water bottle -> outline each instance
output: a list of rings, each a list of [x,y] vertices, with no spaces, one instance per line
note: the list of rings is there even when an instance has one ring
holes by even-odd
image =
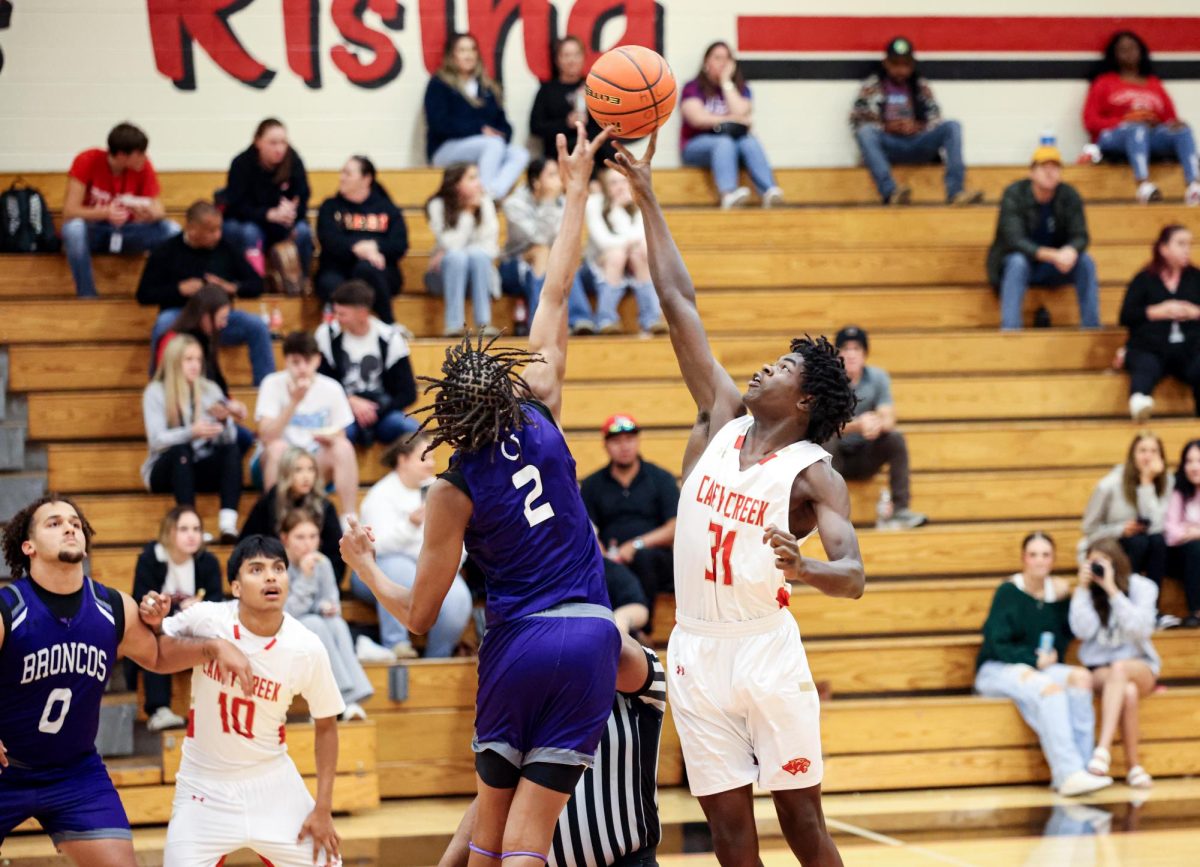
[[[892,497],[890,489],[884,487],[881,492],[877,503],[876,512],[876,528],[884,528],[891,519],[894,512]]]
[[[1055,131],[1051,128],[1048,128],[1042,131],[1039,141],[1039,146],[1057,146],[1057,140]]]
[[[1055,651],[1055,637],[1053,632],[1045,631],[1040,634],[1038,649],[1038,653],[1044,654]]]
[[[322,311],[322,323],[328,325],[334,321],[335,316],[332,304],[326,303]]]
[[[271,324],[271,316],[270,311],[265,301],[260,301],[259,317],[263,324],[269,329]]]

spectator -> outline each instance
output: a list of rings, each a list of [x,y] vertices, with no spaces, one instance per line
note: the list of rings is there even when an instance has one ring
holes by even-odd
[[[1010,184],[1003,193],[996,233],[987,260],[988,280],[1000,294],[1002,330],[1018,330],[1023,326],[1022,307],[1028,285],[1058,286],[1073,282],[1078,297],[1081,325],[1085,328],[1099,328],[1099,286],[1094,260],[1086,251],[1089,239],[1082,199],[1074,188],[1062,182],[1062,156],[1055,145],[1041,145],[1033,153],[1029,178]],[[1048,326],[1050,317],[1043,311],[1038,314]]]
[[[280,532],[288,557],[289,590],[285,605],[286,611],[319,637],[328,654],[336,683],[346,706],[341,716],[342,721],[365,720],[367,715],[361,704],[375,694],[372,685],[355,654],[353,639],[348,625],[342,616],[338,584],[332,564],[318,549],[320,535],[316,516],[306,509],[293,509],[286,514]]]
[[[285,370],[270,375],[260,384],[256,408],[259,435],[264,447],[258,461],[265,489],[275,486],[280,459],[289,448],[296,447],[315,456],[317,468],[324,478],[332,478],[345,518],[355,515],[358,485],[358,470],[356,453],[345,431],[355,420],[344,390],[338,381],[317,372],[321,359],[320,350],[313,335],[294,331],[284,339]],[[263,534],[278,535],[276,528],[268,532]],[[331,560],[337,561],[329,551],[324,551]]]
[[[259,256],[275,250],[277,244],[290,240],[295,243],[302,274],[308,277],[313,251],[313,236],[306,218],[310,189],[304,164],[300,156],[291,146],[283,123],[276,118],[266,118],[257,126],[251,146],[234,158],[228,172],[225,191],[225,229],[232,241],[255,261],[262,262]],[[273,266],[281,267],[277,258]]]
[[[1153,248],[1153,260],[1130,283],[1122,304],[1119,322],[1130,330],[1124,363],[1130,374],[1129,412],[1136,422],[1145,422],[1154,409],[1153,390],[1165,375],[1176,376],[1192,388],[1195,414],[1200,416],[1200,272],[1190,262],[1191,231],[1180,225],[1169,225],[1162,230]]]
[[[507,224],[507,242],[503,252],[502,279],[516,284],[527,308],[525,315],[527,321],[531,321],[535,313],[546,274],[550,248],[557,234],[563,216],[562,185],[556,160],[537,157],[530,162],[527,172],[527,183],[507,198],[502,206]]]
[[[237,541],[241,541],[252,535],[279,536],[289,513],[298,510],[310,513],[319,521],[320,538],[318,550],[332,565],[334,576],[340,581],[345,569],[339,547],[341,532],[337,511],[332,503],[325,497],[323,480],[320,476],[318,466],[312,455],[303,449],[289,448],[283,454],[279,462],[279,480],[258,499],[247,517]]]
[[[141,470],[142,482],[153,493],[173,493],[177,504],[194,506],[197,491],[220,492],[220,508],[218,524],[222,543],[231,542],[237,534],[238,508],[242,483],[242,469],[233,421],[220,387],[203,377],[203,351],[190,335],[179,335],[168,344],[154,379],[144,388],[142,404],[149,451]]]
[[[464,162],[478,165],[482,184],[490,198],[498,200],[507,195],[525,168],[530,156],[524,148],[511,143],[512,129],[503,110],[501,88],[487,73],[482,62],[476,38],[467,32],[452,35],[447,42],[441,67],[430,79],[424,96],[424,105],[427,127],[427,158],[434,167],[446,168]]]
[[[1175,478],[1175,487],[1171,497],[1165,523],[1165,535],[1168,546],[1168,573],[1178,578],[1183,584],[1189,613],[1181,623],[1186,628],[1200,628],[1200,440],[1192,440],[1184,446]]]
[[[649,624],[651,612],[649,604],[639,578],[626,563],[606,557],[604,561],[605,581],[616,625],[624,633],[635,635],[639,633]]]
[[[435,465],[427,436],[419,435],[398,440],[382,457],[390,472],[371,488],[362,503],[361,523],[374,531],[376,560],[383,572],[393,583],[411,588],[414,582],[425,529],[425,495],[434,478]],[[425,658],[444,658],[453,656],[471,616],[473,607],[471,591],[459,574],[454,579],[435,623],[426,636]],[[368,585],[352,572],[350,590],[360,601],[377,606],[382,649],[360,640],[359,657],[375,660],[391,658],[414,658],[418,655],[410,641],[408,631],[382,604],[378,604]],[[376,656],[384,648],[385,657]]]
[[[380,322],[393,323],[392,298],[401,291],[403,281],[398,263],[408,250],[408,236],[403,214],[377,180],[375,165],[366,156],[351,156],[340,172],[338,194],[323,201],[318,212],[317,231],[321,251],[315,289],[323,302],[329,303],[336,289],[348,279],[362,280],[373,289],[372,307]]]
[[[751,194],[750,188],[739,184],[739,165],[744,165],[761,198],[763,207],[782,205],[783,197],[761,143],[750,131],[753,123],[752,96],[728,44],[718,40],[707,47],[698,76],[683,87],[680,99],[682,118],[680,150],[683,164],[711,169],[723,210],[744,204]]]
[[[983,192],[964,190],[965,168],[962,153],[962,131],[958,121],[942,120],[941,111],[927,80],[921,77],[910,40],[897,36],[888,43],[880,68],[863,82],[851,112],[850,121],[863,158],[884,204],[909,205],[913,198],[909,185],[897,185],[891,173],[891,163],[927,164],[944,158],[946,201],[957,206],[982,202]]]
[[[106,151],[99,148],[88,149],[76,156],[69,170],[67,190],[62,211],[64,248],[79,297],[97,297],[91,262],[92,252],[130,253],[151,250],[179,232],[179,226],[164,217],[165,211],[160,199],[160,186],[154,168],[147,156],[148,138],[143,131],[129,123],[120,123],[109,132]]]
[[[642,215],[634,202],[628,179],[615,170],[605,169],[600,175],[601,191],[589,196],[585,212],[588,237],[587,260],[592,269],[597,298],[597,325],[601,334],[616,334],[622,331],[618,305],[628,288],[632,288],[637,301],[639,326],[643,334],[663,334],[667,328],[651,278]]]
[[[614,414],[606,420],[601,430],[609,464],[585,478],[581,485],[581,495],[608,558],[631,568],[641,584],[646,603],[652,612],[656,595],[674,589],[673,548],[679,491],[673,473],[643,459],[640,454],[640,429],[635,419],[627,414]]]
[[[184,230],[152,251],[145,264],[137,290],[138,304],[161,308],[151,335],[151,348],[159,347],[162,336],[174,323],[182,308],[206,285],[219,286],[225,293],[229,310],[227,320],[220,333],[221,341],[227,345],[245,344],[249,352],[255,385],[275,369],[269,329],[259,316],[232,308],[235,298],[257,298],[263,293],[262,280],[240,252],[224,237],[221,212],[208,201],[197,201],[187,210]]]
[[[1160,586],[1166,570],[1167,547],[1164,535],[1164,523],[1173,486],[1171,476],[1167,473],[1162,441],[1150,431],[1142,431],[1133,438],[1124,463],[1116,466],[1099,481],[1087,505],[1082,522],[1084,536],[1079,551],[1081,557],[1086,549],[1107,538],[1118,542],[1130,561],[1132,569]]]
[[[1101,722],[1098,742],[1087,767],[1089,772],[1103,776],[1109,773],[1112,744],[1119,722],[1127,767],[1127,783],[1134,788],[1150,788],[1152,779],[1139,762],[1138,723],[1139,702],[1154,690],[1162,663],[1149,638],[1154,629],[1158,587],[1147,578],[1135,573],[1121,546],[1110,538],[1089,545],[1070,604],[1069,621],[1072,632],[1081,640],[1078,659],[1092,672],[1094,687],[1101,698]]]
[[[568,36],[556,42],[554,56],[554,77],[540,85],[533,104],[530,121],[530,134],[541,142],[544,155],[551,160],[556,154],[556,137],[560,134],[565,136],[568,153],[574,149],[577,138],[576,123],[586,124],[588,138],[594,140],[601,129],[587,111],[584,101],[585,46],[582,40],[574,36]],[[605,159],[612,159],[616,152],[612,143],[606,140],[597,151],[594,164],[601,167]]]
[[[317,327],[316,340],[322,356],[319,372],[341,383],[346,393],[355,420],[346,429],[351,442],[368,447],[375,442],[390,443],[403,434],[415,431],[420,425],[402,411],[415,401],[417,392],[411,364],[409,346],[399,328],[382,322],[370,313],[375,291],[362,280],[351,280],[339,287],[332,296],[334,320]]]
[[[215,556],[204,549],[203,527],[201,518],[191,505],[177,505],[167,512],[161,521],[157,540],[146,544],[136,562],[132,594],[135,601],[139,602],[151,591],[171,597],[171,615],[189,608],[198,601],[220,602],[224,597],[220,565]],[[143,678],[145,697],[144,710],[148,717],[147,728],[152,732],[185,726],[186,720],[171,710],[171,676],[147,671],[126,657],[125,668],[127,687],[134,690],[139,672]]]
[[[1141,38],[1131,31],[1119,31],[1109,40],[1103,59],[1089,89],[1083,115],[1084,126],[1104,157],[1127,159],[1134,172],[1137,201],[1144,203],[1162,201],[1162,194],[1149,178],[1149,163],[1151,158],[1176,157],[1182,167],[1187,186],[1184,196],[1185,205],[1200,206],[1200,183],[1195,142],[1191,128],[1178,118],[1173,102],[1154,72],[1149,50]]]
[[[499,223],[493,201],[483,190],[478,169],[474,164],[460,163],[446,168],[439,190],[426,202],[427,217],[435,239],[435,249],[425,278],[429,293],[444,296],[444,337],[462,336],[465,328],[465,303],[469,289],[476,326],[492,337],[499,332],[491,326],[491,298],[499,296],[499,276],[494,261],[498,254]]]
[[[1055,548],[1052,538],[1037,531],[1026,537],[1022,545],[1023,570],[999,585],[983,628],[983,640],[976,664],[975,691],[986,697],[1012,698],[1025,722],[1038,736],[1052,775],[1052,784],[1061,796],[1078,796],[1113,784],[1111,777],[1089,774],[1085,768],[1093,753],[1095,720],[1092,699],[1093,679],[1088,669],[1063,663],[1072,635],[1069,626],[1069,581],[1052,576]],[[1044,651],[1040,645],[1044,632],[1052,638],[1052,648]]]
[[[910,529],[926,524],[927,516],[910,510],[910,488],[909,457],[905,438],[898,428],[889,375],[883,369],[865,364],[870,346],[867,333],[857,326],[845,326],[835,336],[835,343],[855,391],[857,401],[854,419],[844,427],[841,435],[824,446],[832,455],[832,466],[847,479],[872,479],[885,464],[889,470],[889,487],[892,506],[891,516],[884,518],[884,526],[889,529]]]

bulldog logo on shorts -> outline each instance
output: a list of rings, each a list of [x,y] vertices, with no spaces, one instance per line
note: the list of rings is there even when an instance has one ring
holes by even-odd
[[[783,770],[792,775],[807,773],[811,765],[811,760],[801,757],[792,759],[782,766]]]

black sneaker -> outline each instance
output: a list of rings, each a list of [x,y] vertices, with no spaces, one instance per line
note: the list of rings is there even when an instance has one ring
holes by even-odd
[[[1048,309],[1042,306],[1035,313],[1033,323],[1034,328],[1047,328],[1051,327],[1051,317]]]
[[[1195,614],[1191,614],[1184,618],[1181,624],[1182,628],[1191,629],[1200,628],[1200,617]]]

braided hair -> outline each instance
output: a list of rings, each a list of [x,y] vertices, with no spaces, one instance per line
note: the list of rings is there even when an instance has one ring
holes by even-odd
[[[531,389],[516,369],[531,362],[544,361],[540,355],[517,349],[492,347],[499,335],[486,341],[481,332],[474,342],[469,332],[456,344],[447,348],[441,370],[443,378],[420,376],[420,380],[427,383],[422,393],[436,392],[432,403],[420,408],[415,412],[431,412],[417,433],[436,421],[436,427],[429,429],[430,440],[426,452],[445,442],[461,452],[476,453],[496,443],[506,434],[521,429],[526,423],[520,404]]]
[[[838,350],[824,335],[814,339],[807,335],[791,342],[790,351],[801,356],[804,362],[803,392],[809,399],[809,421],[805,439],[819,444],[827,441],[840,432],[854,416],[857,400]]]

